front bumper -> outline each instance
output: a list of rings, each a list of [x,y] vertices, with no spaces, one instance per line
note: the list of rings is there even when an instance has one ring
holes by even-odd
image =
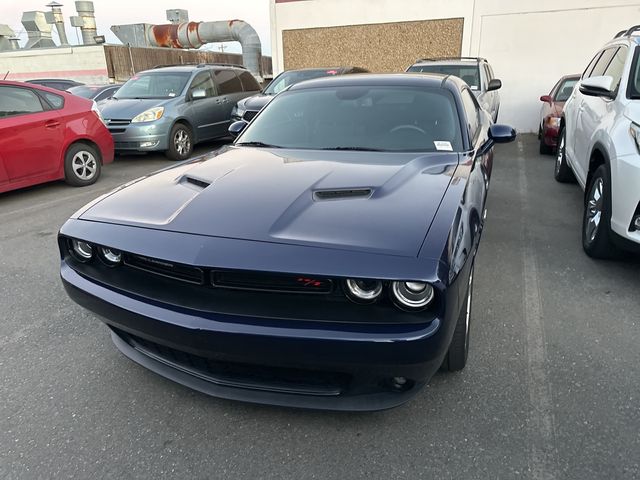
[[[113,138],[115,151],[137,151],[141,152],[152,151],[166,151],[168,148],[168,139],[171,126],[171,122],[163,119],[154,122],[130,123],[126,125],[120,124],[107,124],[108,128]]]
[[[400,405],[413,396],[439,368],[449,345],[455,322],[452,313],[424,324],[390,325],[319,324],[299,321],[266,322],[262,319],[219,314],[206,316],[187,309],[178,309],[132,297],[88,280],[74,270],[63,260],[61,274],[64,287],[71,298],[84,307],[98,314],[111,329],[115,344],[126,356],[157,373],[191,388],[216,397],[285,406],[339,410],[379,410]],[[399,388],[391,381],[395,377],[404,377],[407,382]],[[458,296],[452,288],[451,296]]]
[[[545,144],[550,147],[557,147],[557,144],[559,132],[559,127],[544,125],[542,133],[542,137]]]
[[[612,184],[612,212],[611,225],[612,229],[619,238],[622,248],[640,251],[640,230],[630,229],[631,223],[635,215],[640,209],[640,156],[635,153],[627,155],[621,155],[611,164]]]

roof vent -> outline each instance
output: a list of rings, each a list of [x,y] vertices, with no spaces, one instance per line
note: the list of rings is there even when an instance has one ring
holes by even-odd
[[[361,189],[343,189],[323,190],[319,190],[314,192],[314,196],[315,200],[323,201],[326,200],[333,200],[351,198],[367,198],[371,196],[372,192],[372,188],[363,188]]]

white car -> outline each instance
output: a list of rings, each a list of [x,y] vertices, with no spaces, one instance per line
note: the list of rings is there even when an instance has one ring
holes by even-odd
[[[640,251],[640,37],[636,36],[636,32],[640,33],[640,26],[621,32],[598,52],[588,65],[572,94],[565,104],[561,121],[555,169],[555,179],[560,182],[577,181],[585,192],[582,238],[583,248],[588,255],[595,258],[608,258],[614,255],[618,248]]]

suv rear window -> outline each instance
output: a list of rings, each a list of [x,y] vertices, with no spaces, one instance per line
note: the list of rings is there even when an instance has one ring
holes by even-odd
[[[406,71],[410,72],[429,73],[449,75],[457,76],[467,83],[473,90],[480,90],[480,80],[479,69],[477,65],[454,65],[432,64],[425,64],[423,65],[413,65]]]
[[[233,70],[229,69],[230,70],[215,70],[214,75],[216,82],[218,86],[218,91],[220,95],[236,93],[243,91],[241,82]]]
[[[243,87],[244,91],[259,91],[260,87],[257,81],[253,75],[247,71],[239,72],[239,77]]]

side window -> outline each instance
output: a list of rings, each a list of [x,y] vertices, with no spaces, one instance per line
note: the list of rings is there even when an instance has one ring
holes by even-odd
[[[617,48],[613,47],[615,48],[611,48],[604,50],[604,51],[596,63],[593,69],[588,76],[590,77],[599,76],[603,75],[615,53],[616,53]]]
[[[589,77],[592,70],[595,65],[595,64],[601,55],[602,52],[598,52],[592,59],[587,66],[584,71],[581,78],[583,79]]]
[[[240,92],[242,92],[242,85],[239,78],[238,78],[233,70],[229,69],[219,70],[214,71],[214,75],[218,89],[220,95],[230,94]]]
[[[62,96],[54,94],[47,92],[41,92],[41,93],[49,104],[51,105],[52,109],[57,110],[63,108],[64,104],[64,99]]]
[[[463,105],[465,111],[468,129],[469,129],[469,134],[471,139],[475,139],[478,133],[479,122],[478,117],[478,107],[474,96],[469,89],[464,88],[461,93]]]
[[[0,86],[0,118],[33,113],[42,112],[44,109],[38,96],[30,89],[24,88],[5,86]]]
[[[253,91],[259,91],[260,87],[257,81],[253,75],[247,71],[239,71],[239,77],[241,81],[242,85],[244,91],[248,92]]]
[[[612,59],[604,73],[604,75],[612,76],[614,80],[612,85],[616,88],[613,89],[616,91],[620,83],[628,51],[626,47],[620,47]]]
[[[213,81],[209,72],[205,71],[197,74],[194,78],[189,89],[189,94],[195,90],[204,90],[207,98],[215,96],[215,87]]]

